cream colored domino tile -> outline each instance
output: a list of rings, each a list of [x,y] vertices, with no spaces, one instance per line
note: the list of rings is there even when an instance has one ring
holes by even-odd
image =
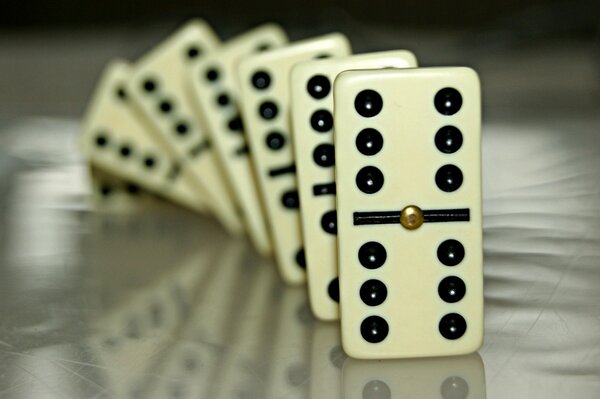
[[[335,33],[295,43],[288,46],[246,58],[239,65],[238,71],[241,93],[240,103],[253,163],[271,229],[277,264],[284,281],[289,284],[303,284],[306,279],[304,253],[302,246],[300,220],[298,211],[299,203],[295,173],[295,164],[291,144],[291,126],[289,118],[290,106],[290,70],[296,63],[319,57],[336,57],[348,55],[351,51],[347,38],[339,33]]]
[[[83,121],[80,141],[83,152],[93,165],[129,183],[130,191],[138,187],[148,190],[178,204],[197,211],[204,212],[209,198],[208,194],[193,178],[187,169],[183,169],[175,153],[157,143],[155,139],[147,135],[147,130],[143,118],[138,117],[132,110],[126,84],[131,76],[131,66],[124,61],[117,60],[110,63],[104,71]],[[102,192],[110,197],[110,188]]]
[[[308,61],[298,64],[293,68],[291,76],[293,143],[302,216],[302,234],[306,257],[309,294],[312,311],[320,320],[339,320],[339,292],[337,258],[337,221],[335,197],[335,178],[334,169],[335,161],[333,141],[333,83],[337,75],[345,70],[417,67],[416,57],[410,52],[405,50],[397,50],[356,55],[330,59]]]
[[[224,45],[204,58],[190,70],[190,78],[193,103],[208,127],[207,131],[213,144],[215,153],[236,197],[236,202],[242,211],[245,224],[251,240],[258,251],[265,256],[271,253],[271,245],[267,227],[264,207],[258,192],[257,184],[248,155],[248,149],[238,106],[239,90],[236,73],[237,64],[240,58],[250,54],[278,47],[287,42],[285,32],[277,24],[265,24],[242,34],[230,40]],[[208,79],[215,72],[217,79]]]
[[[335,138],[341,321],[343,347],[354,358],[399,358],[466,354],[478,350],[483,340],[483,302],[480,119],[481,112],[479,79],[471,68],[451,68],[424,68],[372,71],[351,71],[340,74],[334,83]]]
[[[203,123],[191,109],[188,96],[188,70],[204,56],[220,46],[219,40],[207,23],[201,20],[193,20],[185,25],[168,38],[159,44],[137,62],[128,86],[129,93],[135,104],[138,112],[151,122],[151,128],[148,132],[158,138],[162,144],[178,155],[185,168],[190,170],[198,181],[214,200],[210,202],[210,209],[231,233],[241,233],[243,228],[226,180],[218,166],[217,161]]]

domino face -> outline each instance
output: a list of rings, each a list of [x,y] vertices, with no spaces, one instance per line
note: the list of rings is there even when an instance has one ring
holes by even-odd
[[[286,34],[278,25],[268,24],[254,29],[229,41],[223,46],[207,56],[191,69],[190,79],[195,103],[207,125],[207,129],[220,165],[231,185],[236,197],[236,201],[242,210],[247,231],[254,245],[260,253],[266,255],[272,252],[263,208],[248,154],[248,148],[237,104],[239,95],[236,72],[237,62],[244,56],[268,49],[278,47],[287,42]],[[209,71],[216,71],[216,79],[208,79]]]
[[[302,234],[305,250],[310,303],[314,314],[322,320],[334,320],[339,318],[339,291],[337,257],[337,219],[335,197],[335,177],[334,172],[335,158],[333,140],[333,128],[317,124],[324,117],[333,122],[333,83],[337,75],[345,70],[358,69],[372,69],[416,67],[416,57],[409,51],[399,50],[304,62],[295,66],[292,71],[291,78],[292,107],[293,139],[298,181],[298,190],[302,207]]]
[[[291,125],[289,120],[290,104],[290,71],[296,63],[320,57],[336,57],[348,55],[351,51],[347,38],[339,33],[299,42],[285,47],[247,58],[240,63],[238,70],[241,92],[241,107],[253,163],[271,229],[277,263],[284,281],[289,284],[300,284],[306,281],[304,248],[301,239],[299,212],[299,200],[295,175],[296,168],[291,147]]]
[[[372,361],[361,361],[349,358],[344,364],[343,371],[343,397],[348,399],[405,398],[436,399],[465,399],[469,398],[486,399],[485,373],[482,360],[478,354],[448,358]]]
[[[421,68],[417,69],[343,72],[336,80],[334,89],[336,134],[335,139],[342,339],[344,348],[354,358],[399,358],[464,354],[477,351],[483,340],[482,237],[480,148],[480,89],[477,74],[469,68]]]
[[[209,25],[200,20],[194,20],[183,27],[137,62],[128,87],[130,93],[137,107],[138,112],[151,122],[153,129],[150,130],[164,145],[177,154],[198,181],[214,198],[210,205],[212,211],[230,232],[239,233],[243,229],[227,184],[219,168],[204,128],[192,110],[189,101],[187,75],[188,69],[204,55],[218,47],[219,41]]]
[[[209,194],[193,181],[187,171],[183,170],[175,155],[159,145],[147,135],[143,120],[134,114],[126,86],[131,74],[131,67],[126,62],[117,60],[109,64],[104,71],[97,89],[84,119],[81,137],[81,145],[84,152],[93,165],[128,182],[127,191],[133,194],[138,194],[138,187],[142,187],[196,211],[205,211]],[[111,196],[111,187],[99,187],[103,196]]]

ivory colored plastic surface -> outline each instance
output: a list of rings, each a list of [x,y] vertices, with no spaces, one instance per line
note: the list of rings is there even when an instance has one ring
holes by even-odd
[[[288,41],[284,31],[277,24],[266,24],[231,39],[218,49],[205,57],[191,69],[190,79],[194,103],[206,124],[208,133],[214,148],[214,152],[226,177],[230,183],[237,205],[241,209],[248,234],[256,249],[265,256],[271,252],[271,245],[266,222],[266,218],[248,153],[248,148],[238,107],[239,87],[237,82],[236,69],[238,61],[246,55],[280,46]],[[216,72],[217,78],[211,81],[207,75],[212,71]]]
[[[339,293],[337,255],[337,231],[335,191],[327,188],[335,188],[333,130],[322,128],[318,123],[319,117],[333,121],[333,83],[337,75],[345,70],[416,67],[417,63],[415,56],[410,51],[399,50],[364,54],[330,59],[306,61],[293,67],[291,76],[293,143],[301,208],[302,235],[306,256],[309,296],[313,313],[321,320],[334,320],[339,318]]]
[[[344,364],[343,371],[343,393],[341,397],[348,399],[416,398],[423,399],[483,399],[487,398],[484,368],[481,358],[477,353],[465,356],[440,358],[374,361],[361,361],[349,358]]]
[[[199,182],[214,200],[209,207],[230,232],[241,233],[242,225],[236,212],[232,197],[224,177],[219,168],[209,140],[202,122],[193,112],[189,103],[188,82],[188,70],[205,55],[219,46],[219,40],[208,24],[201,20],[192,20],[153,49],[136,63],[128,88],[139,112],[151,122],[153,128],[148,131],[157,137],[161,143],[177,154],[184,168],[189,168]]]
[[[480,129],[480,90],[478,77],[472,69],[458,67],[371,71],[351,71],[340,74],[335,83],[335,136],[341,319],[343,347],[354,358],[395,358],[455,355],[474,352],[481,346],[483,336],[482,247]],[[411,226],[421,226],[412,230],[399,223],[404,217]]]
[[[162,146],[152,137],[147,135],[147,130],[143,119],[136,115],[131,108],[129,94],[126,85],[131,73],[130,65],[123,61],[113,61],[106,67],[85,117],[80,141],[83,151],[92,164],[129,184],[126,189],[137,192],[137,187],[142,187],[174,202],[197,211],[205,211],[208,194],[193,178],[187,169],[181,169],[175,153]],[[100,188],[104,196],[108,197],[115,193],[116,186]]]
[[[253,163],[271,229],[277,264],[285,282],[289,284],[301,284],[306,280],[304,251],[301,238],[299,209],[299,200],[295,172],[295,163],[291,146],[291,124],[289,118],[290,106],[290,71],[296,63],[319,57],[336,57],[348,55],[351,51],[347,38],[339,33],[336,33],[298,42],[282,48],[249,57],[241,62],[238,69],[241,92],[241,107]]]

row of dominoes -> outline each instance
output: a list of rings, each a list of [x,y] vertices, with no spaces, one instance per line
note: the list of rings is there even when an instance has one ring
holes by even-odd
[[[413,357],[469,353],[480,347],[483,334],[483,308],[480,155],[480,90],[476,72],[462,67],[418,68],[415,56],[410,51],[400,50],[353,55],[347,37],[337,33],[289,43],[284,31],[275,24],[263,25],[221,44],[205,21],[193,20],[132,65],[117,60],[108,66],[84,122],[82,145],[93,166],[194,210],[214,214],[232,234],[247,234],[260,254],[273,254],[284,282],[295,286],[307,280],[311,309],[320,320],[341,320],[342,340],[348,355],[361,358]]]

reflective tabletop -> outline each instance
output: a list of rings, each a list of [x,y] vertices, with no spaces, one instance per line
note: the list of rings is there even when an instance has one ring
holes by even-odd
[[[75,149],[77,121],[54,119],[30,119],[2,126],[0,162],[0,255],[0,397],[21,398],[438,398],[597,398],[600,387],[600,144],[599,124],[486,124],[484,131],[484,228],[486,323],[485,344],[478,354],[455,358],[385,361],[359,361],[347,357],[339,344],[339,324],[319,322],[312,317],[304,288],[285,287],[270,260],[260,258],[245,240],[228,236],[214,220],[189,213],[143,193],[131,199],[121,193],[92,208],[87,168]]]

